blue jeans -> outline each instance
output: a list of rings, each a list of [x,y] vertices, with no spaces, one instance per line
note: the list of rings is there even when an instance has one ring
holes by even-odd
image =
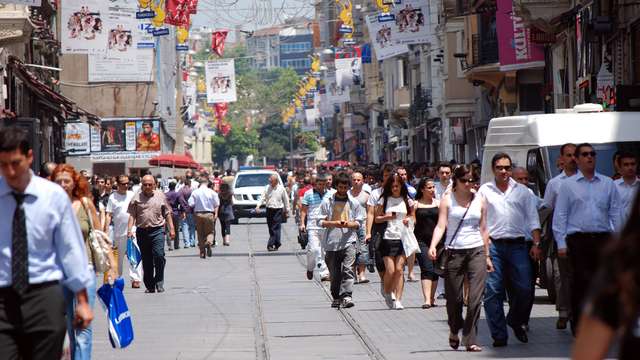
[[[186,218],[180,221],[181,231],[183,239],[184,247],[192,246],[196,246],[195,236],[196,238],[196,229],[193,214],[186,214]]]
[[[491,242],[490,253],[494,268],[494,272],[489,273],[486,284],[484,298],[484,310],[493,340],[504,340],[508,339],[507,324],[512,327],[522,326],[526,323],[530,310],[530,300],[533,289],[531,280],[532,270],[526,243],[513,243]],[[504,309],[505,289],[509,290],[509,311],[505,319]]]
[[[66,306],[67,319],[67,329],[70,341],[71,355],[73,360],[90,360],[92,353],[92,326],[90,326],[81,330],[73,328],[73,320],[75,316],[76,299],[75,294],[66,288],[64,290]],[[96,282],[94,277],[94,281],[86,288],[89,304],[93,311],[96,298]]]

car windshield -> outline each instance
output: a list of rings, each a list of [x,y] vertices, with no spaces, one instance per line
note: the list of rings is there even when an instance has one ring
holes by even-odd
[[[268,185],[271,174],[267,173],[262,173],[260,174],[239,174],[236,179],[235,188],[250,187],[257,187],[255,186],[262,187]]]

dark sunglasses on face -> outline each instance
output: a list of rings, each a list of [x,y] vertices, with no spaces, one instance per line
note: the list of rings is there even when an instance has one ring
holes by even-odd
[[[588,152],[582,152],[581,151],[580,156],[585,157],[589,156],[592,157],[596,157],[596,153],[595,151],[592,151]]]
[[[475,183],[475,179],[468,179],[463,178],[459,179],[459,181],[466,184],[470,184]]]
[[[496,164],[495,169],[499,171],[505,170],[506,171],[510,171],[512,170],[512,166],[503,166],[497,165]]]

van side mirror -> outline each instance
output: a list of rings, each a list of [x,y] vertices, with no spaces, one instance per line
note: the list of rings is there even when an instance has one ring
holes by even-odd
[[[529,177],[533,183],[533,189],[535,193],[539,196],[543,196],[546,189],[546,180],[545,175],[544,164],[542,154],[540,148],[528,150],[527,157],[527,170],[529,174]]]

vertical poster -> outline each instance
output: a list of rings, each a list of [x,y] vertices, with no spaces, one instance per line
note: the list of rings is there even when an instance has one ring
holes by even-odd
[[[541,66],[544,66],[544,45],[535,44],[531,42],[529,29],[522,18],[514,15],[515,11],[512,0],[497,0],[496,23],[496,29],[499,47],[499,59],[501,71],[509,71]]]
[[[101,128],[97,126],[91,126],[90,130],[91,152],[99,152],[102,150],[101,145]]]
[[[337,84],[344,87],[355,85],[360,85],[362,77],[362,61],[360,57],[353,57],[351,58],[345,58],[335,59],[336,77]]]
[[[104,24],[107,13],[107,8],[108,2],[103,0],[65,0],[61,2],[61,24],[62,22],[61,36],[62,54],[79,54],[102,53],[106,52],[108,32]]]
[[[130,0],[111,0],[108,4],[107,12],[104,23],[108,35],[107,44],[107,53],[112,56],[125,57],[135,57],[135,50],[138,48],[137,43],[140,33],[138,30],[139,22],[136,18],[137,2]]]
[[[125,147],[127,151],[135,151],[136,149],[136,122],[132,121],[127,121],[125,124],[125,141],[126,145]]]
[[[337,82],[335,72],[328,71],[325,78],[327,100],[329,104],[333,105],[345,103],[350,101],[350,88],[342,86]]]
[[[429,5],[427,0],[403,0],[401,4],[396,5],[393,10],[395,21],[387,23],[392,26],[392,39],[395,43],[402,44],[417,44],[429,42],[426,21],[429,15]]]
[[[90,153],[90,125],[86,123],[66,123],[64,132],[65,136],[65,150],[71,155],[81,155]]]
[[[392,22],[379,22],[377,15],[373,14],[366,17],[366,21],[373,46],[376,58],[379,61],[396,56],[409,52],[408,46],[405,44],[398,44],[392,40],[392,27],[394,26]]]
[[[101,137],[102,151],[121,151],[125,150],[125,142],[124,123],[121,121],[103,121],[101,125]]]
[[[215,103],[234,102],[237,100],[236,93],[235,74],[234,59],[221,59],[223,60],[209,61],[206,64],[206,78],[207,100],[208,103]]]
[[[160,134],[159,121],[146,120],[136,122],[136,151],[160,151]]]

